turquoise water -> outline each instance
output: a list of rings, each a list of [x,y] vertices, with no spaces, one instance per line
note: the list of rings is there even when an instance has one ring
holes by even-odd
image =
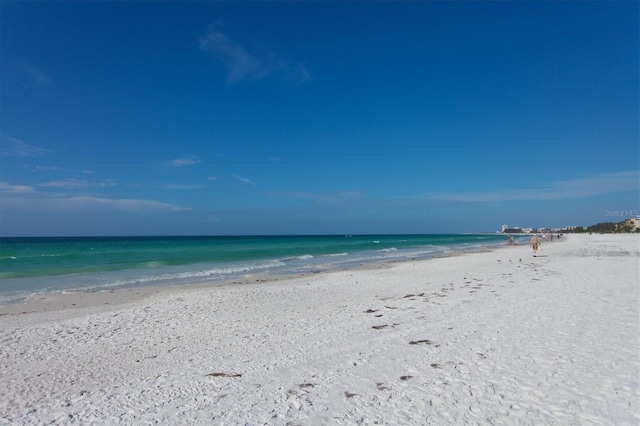
[[[0,238],[0,301],[15,300],[36,293],[83,289],[89,290],[150,285],[168,285],[229,280],[256,273],[283,274],[337,269],[364,263],[430,257],[448,250],[466,249],[503,244],[505,236],[488,234],[468,235],[389,235],[315,236],[225,237],[127,237],[67,238]]]

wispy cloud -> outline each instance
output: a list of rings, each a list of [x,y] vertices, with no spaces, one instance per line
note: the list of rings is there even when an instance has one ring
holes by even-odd
[[[223,32],[212,30],[199,39],[200,49],[208,53],[224,64],[228,71],[228,83],[232,84],[244,80],[260,80],[271,75],[278,74],[295,83],[304,83],[311,80],[311,76],[305,65],[301,63],[292,64],[287,60],[270,50],[258,47],[250,49],[229,37]]]
[[[189,190],[202,189],[204,186],[200,184],[168,184],[170,185],[165,185],[164,188],[170,190]]]
[[[70,197],[60,196],[51,196],[35,193],[31,197],[24,193],[13,192],[2,197],[2,203],[0,203],[0,211],[23,212],[51,212],[69,214],[75,214],[96,211],[115,211],[133,213],[149,213],[167,211],[187,211],[192,209],[187,207],[145,199],[110,198],[93,196],[74,196]]]
[[[118,186],[117,180],[111,179],[93,181],[74,179],[65,179],[63,180],[53,180],[32,185],[16,184],[5,182],[0,182],[0,211],[10,212],[14,214],[22,212],[47,212],[68,213],[72,214],[97,211],[146,212],[175,211],[186,211],[191,209],[183,206],[147,199],[127,198],[99,195],[84,192],[88,189],[113,187]],[[62,190],[75,192],[74,193],[64,192]]]
[[[29,144],[17,138],[1,135],[0,136],[0,144],[2,147],[0,153],[2,156],[22,158],[37,157],[42,157],[52,152],[52,150]]]
[[[176,167],[181,167],[190,166],[201,163],[202,162],[197,156],[191,155],[182,155],[182,156],[178,158],[171,161],[171,164]]]
[[[34,192],[34,188],[32,186],[22,185],[12,185],[8,183],[4,182],[0,182],[0,193],[19,194],[31,193]]]
[[[233,178],[243,183],[252,185],[256,185],[255,182],[254,182],[248,178],[236,175],[233,175]]]
[[[491,202],[525,200],[551,200],[583,198],[620,192],[635,191],[640,191],[640,171],[597,174],[590,175],[575,179],[552,182],[540,188],[515,189],[487,192],[449,193],[428,193],[415,198],[461,202]]]
[[[36,185],[40,187],[51,188],[78,189],[93,187],[105,188],[106,187],[113,187],[118,185],[117,181],[113,179],[109,179],[98,181],[90,181],[78,179],[65,179],[61,180],[55,180],[43,182]]]
[[[25,61],[20,61],[20,67],[25,74],[26,74],[29,79],[38,84],[42,85],[46,85],[51,84],[52,81],[50,77],[48,76],[41,70],[30,63]]]
[[[292,72],[293,76],[298,83],[305,83],[311,81],[312,78],[310,73],[306,67],[306,65],[302,63],[298,63],[292,70]]]
[[[267,191],[262,194],[266,196],[277,197],[282,197],[308,200],[316,202],[331,203],[337,203],[356,199],[360,199],[364,196],[360,191],[347,191],[331,193],[317,193],[301,191]]]
[[[25,165],[24,167],[34,172],[51,171],[72,171],[69,169],[63,168],[55,166],[41,166],[37,165],[33,166]]]
[[[94,172],[89,170],[79,170],[54,166],[45,166],[35,165],[33,166],[24,164],[24,167],[34,172],[43,172],[52,171],[56,172],[60,171],[65,172],[78,172],[89,175],[94,174]]]
[[[67,206],[75,210],[89,210],[106,208],[112,210],[128,212],[168,211],[187,211],[192,209],[185,207],[151,200],[141,199],[114,199],[86,196],[81,197],[73,197],[63,200]]]

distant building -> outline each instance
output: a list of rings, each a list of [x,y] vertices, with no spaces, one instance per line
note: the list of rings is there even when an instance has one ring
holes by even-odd
[[[502,226],[501,231],[502,233],[506,232],[507,229],[509,229],[509,226],[505,224],[503,225]]]

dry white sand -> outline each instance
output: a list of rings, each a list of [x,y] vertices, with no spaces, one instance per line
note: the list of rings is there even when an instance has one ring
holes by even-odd
[[[527,246],[504,247],[492,252],[405,263],[379,269],[341,271],[281,281],[221,287],[164,291],[125,303],[19,314],[6,307],[0,319],[0,423],[39,424],[319,424],[638,424],[640,420],[640,296],[640,238],[636,235],[571,235],[567,240],[543,245],[536,259]]]

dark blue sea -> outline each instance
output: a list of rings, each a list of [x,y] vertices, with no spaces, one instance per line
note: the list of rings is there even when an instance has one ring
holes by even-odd
[[[96,290],[153,285],[172,285],[209,282],[213,284],[246,277],[253,274],[283,275],[342,269],[368,263],[429,258],[450,251],[472,250],[504,244],[505,235],[487,234],[455,234],[451,235],[384,235],[213,237],[119,237],[45,238],[0,238],[0,303],[16,301],[34,294],[75,290]]]

